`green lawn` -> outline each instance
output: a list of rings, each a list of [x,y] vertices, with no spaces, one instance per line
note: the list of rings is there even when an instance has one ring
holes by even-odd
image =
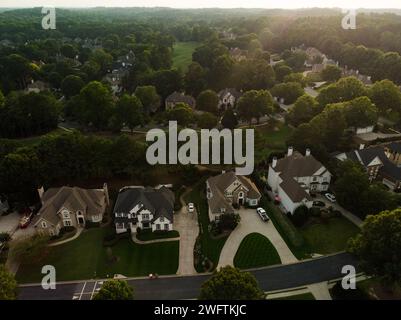
[[[208,206],[205,191],[206,186],[205,183],[205,178],[199,181],[193,188],[191,192],[185,196],[185,201],[194,203],[198,211],[198,217],[201,230],[200,235],[201,250],[204,255],[213,262],[215,268],[216,267],[220,256],[221,251],[227,239],[227,236],[222,238],[216,239],[212,238],[208,230],[209,222],[210,224],[208,213]],[[196,265],[195,267],[198,272],[203,272],[202,266]]]
[[[181,69],[185,72],[187,68],[192,61],[192,54],[197,46],[201,45],[197,42],[178,42],[174,44],[173,51],[173,66],[179,69]]]
[[[246,269],[267,266],[272,265],[281,264],[281,260],[278,253],[272,243],[266,237],[261,234],[257,233],[251,233],[245,237],[241,243],[239,248],[235,256],[234,261],[234,266],[242,269]]]
[[[173,231],[169,231],[167,232],[163,231],[157,232],[158,231],[153,232],[149,231],[141,231],[141,233],[138,233],[136,238],[142,241],[149,241],[153,240],[162,239],[176,238],[180,236],[178,231],[174,230]]]
[[[292,132],[292,128],[280,123],[276,125],[276,129],[272,128],[270,124],[259,126],[255,128],[255,162],[257,163],[263,160],[266,160],[272,152],[281,152],[286,150],[286,141],[290,136]]]
[[[305,293],[303,294],[293,295],[280,298],[270,299],[271,300],[316,300],[312,293]]]
[[[359,228],[343,217],[330,218],[327,223],[319,223],[310,225],[300,228],[300,231],[304,238],[309,248],[312,253],[327,254],[333,253],[345,250],[348,240],[359,232]]]
[[[122,274],[126,276],[143,276],[150,273],[167,274],[175,274],[178,268],[179,245],[178,241],[141,245],[133,243],[131,239],[120,239],[117,244],[109,249],[105,248],[102,244],[104,235],[108,234],[111,230],[102,228],[94,228],[85,231],[75,240],[62,245],[50,248],[47,256],[41,261],[37,261],[21,265],[16,276],[18,282],[23,283],[40,281],[42,277],[41,270],[42,266],[47,264],[55,266],[57,274],[57,280],[60,281],[99,278],[103,278],[117,274]],[[117,261],[110,262],[109,256],[117,257]]]

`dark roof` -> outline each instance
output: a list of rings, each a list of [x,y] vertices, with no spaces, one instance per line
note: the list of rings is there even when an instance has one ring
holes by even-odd
[[[114,213],[127,213],[139,203],[143,204],[143,208],[145,208],[152,212],[153,216],[153,221],[160,217],[165,217],[171,221],[173,221],[174,205],[175,197],[173,192],[169,189],[165,187],[161,187],[160,189],[137,187],[133,187],[131,188],[127,188],[121,191],[118,196],[114,209]],[[116,223],[119,218],[124,218],[122,222],[128,221],[128,217],[117,217]]]
[[[284,172],[286,176],[297,177],[302,177],[311,176],[316,173],[319,169],[324,166],[311,155],[307,156],[304,156],[298,152],[294,151],[291,156],[286,156],[278,160],[274,171],[279,172]]]
[[[183,93],[176,92],[171,93],[166,99],[166,103],[184,103],[192,107],[195,107],[196,102],[194,98],[192,96],[181,94]]]
[[[395,164],[391,162],[386,155],[383,147],[377,146],[360,150],[356,150],[346,153],[345,152],[346,158],[354,161],[360,163],[366,167],[377,157],[379,158],[383,165],[380,169],[380,173],[385,176],[389,178],[393,178],[395,180],[401,180],[401,168]]]
[[[289,176],[284,176],[280,186],[283,190],[290,198],[293,202],[300,202],[304,199],[310,200],[312,199],[310,195],[306,192],[294,178]]]
[[[399,142],[393,142],[388,145],[387,144],[388,149],[389,149],[393,152],[401,153],[401,143]]]

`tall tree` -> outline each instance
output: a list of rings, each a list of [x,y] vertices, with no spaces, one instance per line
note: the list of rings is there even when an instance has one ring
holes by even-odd
[[[196,103],[196,105],[197,109],[215,114],[217,114],[218,108],[217,110],[219,99],[216,93],[212,90],[206,90],[201,92],[197,98]]]
[[[112,279],[113,280],[108,280],[104,282],[100,290],[94,295],[93,299],[96,300],[133,300],[134,298],[133,289],[126,281],[122,280]]]
[[[5,266],[0,264],[0,300],[15,300],[17,297],[17,283],[14,277],[11,273],[9,273],[5,267]]]
[[[78,76],[73,75],[69,75],[62,80],[61,85],[61,89],[65,96],[68,98],[79,94],[81,89],[83,88],[85,84],[84,83],[82,79]]]
[[[361,233],[349,242],[349,251],[357,256],[360,262],[362,270],[368,275],[380,277],[386,284],[401,284],[401,210],[397,209],[393,211],[384,211],[379,214],[367,216],[362,227]]]
[[[129,129],[133,130],[137,126],[143,124],[144,119],[143,116],[143,107],[141,102],[138,97],[134,95],[130,96],[125,93],[119,100],[116,105],[116,114],[117,118],[121,121],[122,125],[126,125]]]
[[[161,98],[158,94],[155,87],[153,86],[138,86],[135,90],[134,94],[141,101],[144,109],[147,113],[155,112],[159,109],[161,102]]]
[[[244,272],[230,266],[223,267],[202,285],[199,299],[204,300],[257,300],[264,299],[265,293],[260,289],[255,277],[248,272]]]

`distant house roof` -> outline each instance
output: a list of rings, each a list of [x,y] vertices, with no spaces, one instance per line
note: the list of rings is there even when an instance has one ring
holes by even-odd
[[[180,103],[184,103],[188,105],[193,108],[195,108],[196,103],[195,99],[191,96],[182,94],[183,93],[177,92],[175,91],[166,98],[166,103],[171,103],[175,104]]]
[[[234,88],[226,88],[218,92],[218,96],[221,101],[227,94],[229,94],[233,96],[237,99],[241,97],[241,93],[237,90]]]
[[[153,221],[160,217],[165,217],[171,222],[173,222],[174,205],[175,197],[173,192],[164,186],[158,189],[147,187],[148,188],[141,187],[127,188],[121,191],[118,196],[114,209],[114,213],[128,213],[138,204],[142,204],[144,209],[149,210],[153,215]],[[127,222],[128,218],[126,217],[115,217],[115,222],[119,223],[123,222]]]
[[[43,204],[38,213],[35,223],[41,218],[42,218],[56,225],[59,221],[59,217],[57,215],[60,210],[64,208],[73,212],[81,211],[87,218],[96,215],[103,214],[106,206],[106,197],[103,189],[85,189],[77,187],[68,187],[64,186],[60,188],[50,188],[44,193],[41,200]]]

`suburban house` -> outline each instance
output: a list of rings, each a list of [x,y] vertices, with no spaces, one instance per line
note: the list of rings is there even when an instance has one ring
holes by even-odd
[[[175,91],[166,98],[165,103],[165,109],[168,110],[174,108],[177,104],[182,103],[183,103],[189,106],[193,109],[195,109],[196,103],[195,99],[191,96],[178,92]]]
[[[46,83],[42,81],[36,81],[32,80],[30,84],[27,85],[26,91],[29,93],[33,92],[38,93],[42,92],[43,91],[48,90],[50,86]]]
[[[38,190],[42,206],[34,220],[33,224],[38,233],[54,236],[59,234],[61,228],[66,227],[84,227],[87,222],[98,223],[102,221],[105,210],[109,204],[109,200],[107,184],[104,184],[102,189],[85,189],[77,187],[70,187],[64,186],[60,188],[51,188],[44,192],[43,187]]]
[[[284,210],[293,214],[296,208],[302,205],[312,207],[312,199],[309,193],[327,191],[329,187],[332,175],[321,163],[312,156],[310,150],[307,148],[305,155],[293,150],[293,148],[289,146],[287,154],[284,158],[278,159],[275,156],[269,166],[267,182],[274,194],[276,200],[279,201]]]
[[[220,215],[226,213],[234,213],[235,211],[233,205],[242,205],[257,206],[261,198],[261,194],[254,183],[248,178],[244,176],[238,175],[231,171],[212,177],[206,180],[206,191],[209,209],[209,216],[211,221],[219,218]]]
[[[384,146],[377,146],[368,148],[364,148],[364,145],[361,145],[359,150],[355,150],[348,152],[335,155],[335,158],[341,161],[350,160],[360,163],[365,169],[368,175],[370,181],[380,181],[391,189],[396,190],[401,188],[401,167],[399,167],[400,162],[401,146],[401,142],[394,142]]]
[[[121,92],[123,88],[123,78],[128,75],[128,71],[123,68],[119,68],[121,69],[113,69],[112,72],[107,73],[104,77],[103,80],[109,84],[112,90],[113,94],[117,94]]]
[[[129,186],[121,189],[118,196],[114,209],[114,217],[116,232],[119,233],[127,232],[129,230],[133,233],[137,233],[137,228],[144,229],[150,229],[153,231],[171,231],[173,227],[174,202],[175,198],[174,194],[171,190],[164,186],[157,188],[138,186]]]
[[[245,60],[246,60],[248,52],[245,50],[241,50],[241,49],[237,47],[229,49],[229,53],[230,57],[235,61],[238,62]]]
[[[218,105],[218,109],[225,111],[229,108],[234,108],[235,104],[240,97],[241,97],[241,93],[239,92],[234,88],[227,88],[218,92],[218,96],[219,100]]]

